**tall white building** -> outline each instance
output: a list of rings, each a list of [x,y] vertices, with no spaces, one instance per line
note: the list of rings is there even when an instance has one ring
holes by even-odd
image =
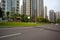
[[[38,16],[39,18],[39,16],[43,17],[44,15],[43,2],[43,0],[23,0],[23,10],[24,14],[30,16],[34,18],[34,17]]]
[[[1,4],[3,5],[1,5],[3,12],[4,10],[4,16],[6,16],[6,12],[8,11],[9,12],[9,16],[11,16],[15,13],[17,13],[18,15],[19,11],[19,1],[21,0],[1,0]]]
[[[55,14],[54,10],[50,10],[49,15],[50,18],[49,18],[51,22],[55,22],[56,20],[56,12]]]
[[[21,11],[20,11],[22,15],[23,13],[23,4],[21,7]]]
[[[0,8],[1,6],[1,1],[0,3]]]
[[[59,19],[60,19],[60,12],[56,12],[56,20]]]
[[[44,10],[44,18],[48,19],[47,12],[47,7],[45,5]]]

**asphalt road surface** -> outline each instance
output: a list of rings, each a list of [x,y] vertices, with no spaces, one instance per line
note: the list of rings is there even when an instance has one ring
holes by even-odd
[[[60,30],[55,30],[60,28],[59,24],[58,26],[54,25],[51,24],[50,26],[49,24],[49,28],[51,25],[51,28],[54,28],[55,26],[55,29],[51,29],[47,28],[42,27],[44,28],[38,27],[32,27],[20,28],[0,28],[0,40],[60,40]]]

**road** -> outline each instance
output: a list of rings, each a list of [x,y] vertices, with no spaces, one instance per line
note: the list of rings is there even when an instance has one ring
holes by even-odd
[[[50,24],[48,28],[40,27],[27,27],[15,28],[0,28],[0,40],[60,40],[60,32],[59,28],[60,30],[60,25],[56,25],[58,26],[54,25],[51,24],[51,26]],[[50,26],[50,30],[49,28]],[[55,27],[55,30],[54,28]],[[52,29],[51,30],[51,28],[52,28]],[[57,31],[57,29],[58,29],[58,30]]]

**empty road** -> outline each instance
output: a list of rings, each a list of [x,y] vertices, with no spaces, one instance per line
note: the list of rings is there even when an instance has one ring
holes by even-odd
[[[50,26],[45,28],[46,27],[26,27],[14,28],[0,28],[0,40],[60,40],[60,25],[55,26],[57,25],[50,24],[52,25],[48,25]]]

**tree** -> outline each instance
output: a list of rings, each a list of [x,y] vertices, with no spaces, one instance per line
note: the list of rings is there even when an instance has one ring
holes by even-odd
[[[1,7],[0,10],[0,17],[3,17],[3,12]]]
[[[58,20],[55,22],[60,23],[60,19],[56,19]]]
[[[36,17],[36,21],[40,23],[41,21],[42,23],[42,17]]]
[[[9,12],[7,10],[6,14],[8,20],[9,17]]]
[[[13,13],[15,14],[11,17],[14,18],[15,21],[19,19],[20,19],[21,15],[16,13]]]
[[[24,16],[26,15],[22,14],[21,17],[21,21],[24,22]]]
[[[28,16],[24,16],[24,22],[28,22]]]
[[[16,20],[17,14],[14,14],[13,16],[14,20]]]
[[[36,20],[37,22],[42,23],[48,23],[49,21],[49,20],[41,17],[37,17]]]
[[[23,14],[21,16],[21,21],[24,22],[28,22],[28,16]]]

